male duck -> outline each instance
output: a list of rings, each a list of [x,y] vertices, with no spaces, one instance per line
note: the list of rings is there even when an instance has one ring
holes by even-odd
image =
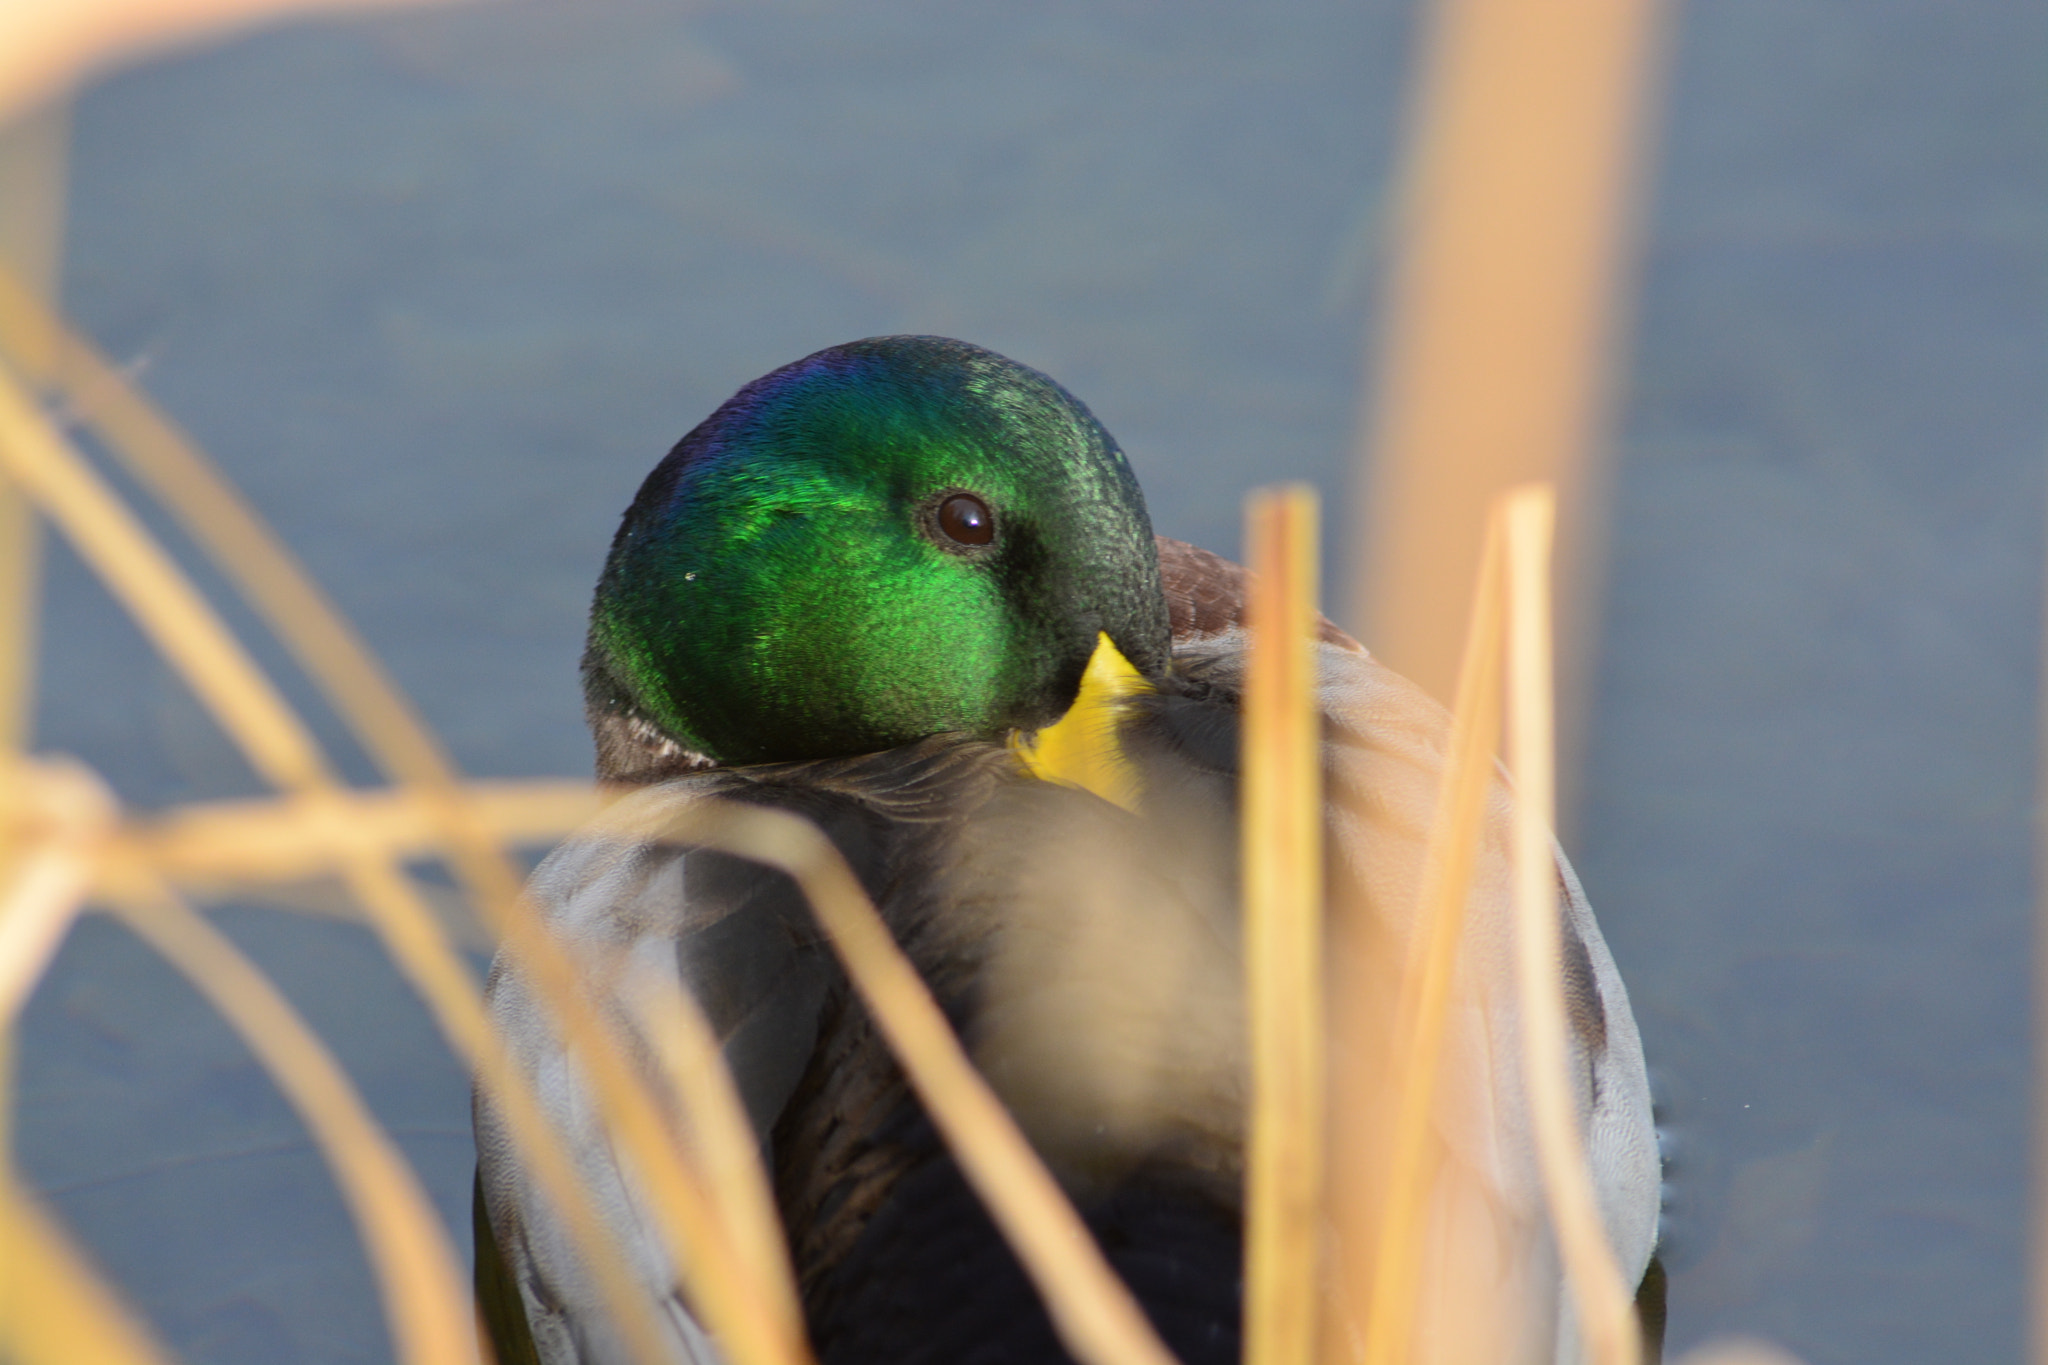
[[[843,851],[971,1050],[1062,1181],[1169,1346],[1188,1365],[1238,1360],[1243,1076],[1233,834],[1243,573],[1228,561],[1154,534],[1124,454],[1083,405],[1043,375],[968,343],[891,336],[825,350],[748,384],[682,440],[649,476],[624,518],[596,591],[583,677],[601,779],[790,808],[816,821]],[[565,845],[534,876],[535,899],[570,942],[637,937],[670,963],[711,1017],[768,1155],[812,1342],[823,1365],[1066,1361],[1030,1286],[983,1213],[784,879],[729,857],[590,839]],[[1443,755],[1444,713],[1325,621],[1320,646],[1334,870],[1402,942]],[[1559,861],[1581,1109],[1608,1231],[1626,1274],[1644,1274],[1656,1239],[1658,1167],[1640,1046],[1626,995],[1574,876]],[[585,1275],[511,1159],[489,1104],[478,1102],[480,1281],[500,1360],[592,1365],[626,1358]],[[1440,1180],[1467,1179],[1518,1224],[1527,1255],[1511,1258],[1548,1315],[1560,1301],[1541,1221],[1511,997],[1481,985],[1485,1006],[1453,1027],[1465,1108]],[[1032,775],[1029,738],[1067,714],[1091,668],[1116,655],[1142,680],[1117,707],[1115,743],[1133,783],[1122,804]],[[569,1134],[649,1284],[668,1299],[677,1361],[716,1361],[640,1227],[604,1136],[582,1117]],[[491,1008],[528,1069],[560,1080],[561,1050],[516,976],[499,966]],[[1505,980],[1505,876],[1496,839],[1475,883],[1467,954]],[[1578,1358],[1566,1311],[1543,1359]]]

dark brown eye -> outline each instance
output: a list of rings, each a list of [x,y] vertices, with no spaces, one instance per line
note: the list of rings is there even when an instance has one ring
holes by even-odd
[[[995,531],[992,513],[984,502],[971,494],[956,494],[947,498],[938,509],[938,526],[947,537],[960,544],[970,546],[984,546],[993,542]]]

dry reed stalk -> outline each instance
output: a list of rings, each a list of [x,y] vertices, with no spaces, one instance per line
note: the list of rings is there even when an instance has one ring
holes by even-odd
[[[707,1187],[705,1175],[674,1142],[672,1130],[645,1078],[627,1061],[617,1037],[592,1006],[576,966],[531,913],[507,920],[502,949],[521,970],[574,1056],[604,1118],[605,1129],[644,1192],[654,1228],[690,1291],[690,1306],[735,1365],[800,1365],[811,1360],[801,1321],[793,1316],[794,1289],[753,1278],[760,1265],[737,1252],[719,1203]],[[480,1034],[462,1040],[480,1050],[479,1081],[489,1089],[509,1119],[517,1116],[505,1098],[524,1104],[531,1092],[510,1065],[498,1072],[502,1046],[485,1024]]]
[[[307,800],[313,812],[320,811],[319,795],[337,788],[308,733],[185,577],[105,484],[46,424],[24,391],[0,372],[0,462],[70,537],[78,550],[268,781]],[[457,981],[474,996],[458,954],[442,939],[443,953],[420,947],[440,930],[419,933],[409,924],[395,930],[397,940],[418,951],[400,961],[416,966],[408,975],[439,986],[427,999],[442,1012],[463,1013],[461,1005],[449,1003]],[[403,894],[377,894],[388,882],[370,874],[372,922],[388,935],[406,918]],[[471,1011],[479,1025],[468,1037],[481,1037],[481,1003]],[[422,952],[429,965],[419,970]],[[417,914],[431,918],[423,904]]]
[[[14,1026],[19,1013],[86,901],[103,851],[114,829],[114,813],[102,787],[71,765],[31,764],[19,754],[0,750],[0,1172],[12,1165],[12,1094]]]
[[[8,478],[0,474],[0,885],[14,879],[17,861],[28,848],[16,818],[29,782],[22,759],[32,732],[41,547],[40,527],[26,499]],[[0,263],[48,297],[56,290],[62,256],[70,123],[68,106],[54,101],[37,113],[0,125]],[[9,1097],[12,1087],[13,1038],[8,1014],[0,1013],[0,1168],[11,1160],[12,1140]],[[48,942],[34,946],[32,957],[47,960],[73,911],[41,920]],[[31,956],[0,948],[0,978],[29,960]],[[32,355],[46,353],[48,336],[24,336],[23,349]],[[0,938],[27,936],[25,925],[0,925]],[[0,1001],[28,986],[0,981]],[[31,978],[41,972],[39,960],[26,974]]]
[[[584,1189],[565,1145],[491,1026],[467,969],[418,897],[418,888],[394,871],[395,856],[430,846],[441,826],[412,791],[370,794],[336,793],[312,799],[234,803],[200,812],[198,874],[210,880],[261,879],[268,874],[340,873],[391,955],[429,1004],[445,1036],[497,1102],[528,1170],[555,1206],[583,1255],[636,1359],[650,1365],[667,1359],[654,1309],[633,1278]],[[540,801],[515,802],[517,830],[524,836],[557,837],[595,809],[601,798],[585,784],[536,784]],[[178,857],[180,842],[157,826],[125,840],[138,862],[190,873],[192,860]],[[366,805],[373,812],[360,827],[354,822]],[[238,865],[233,855],[239,837],[244,857]],[[283,858],[266,840],[285,843]],[[174,832],[182,823],[176,815],[167,823]]]
[[[0,459],[58,524],[266,778],[324,816],[338,789],[306,730],[177,568],[92,470],[45,423],[19,388],[0,375]],[[580,995],[573,966],[518,903],[516,883],[499,855],[475,856],[484,840],[452,791],[427,791],[456,837],[451,853],[488,887],[478,904],[526,968],[595,1083],[598,1098],[653,1196],[651,1212],[674,1261],[710,1281],[702,1288],[706,1314],[740,1365],[775,1365],[806,1358],[777,1314],[753,1312],[765,1292],[745,1282],[704,1209],[709,1205],[699,1182],[665,1141],[653,1099]],[[402,971],[422,993],[456,1050],[503,1102],[508,1129],[549,1196],[565,1211],[570,1231],[646,1361],[660,1359],[652,1320],[578,1182],[563,1180],[574,1170],[525,1083],[490,1030],[463,963],[427,907],[390,861],[368,851],[346,863],[343,874]]]
[[[353,843],[325,794],[311,798],[340,841],[340,873],[398,966],[424,997],[445,1037],[498,1107],[523,1165],[558,1210],[638,1362],[666,1360],[659,1322],[582,1184],[565,1143],[494,1028],[462,960],[413,884],[384,853]],[[734,1260],[703,1177],[671,1142],[647,1084],[624,1059],[616,1037],[592,1008],[568,960],[531,913],[519,908],[501,923],[506,944],[532,976],[549,972],[553,991],[542,996],[587,1074],[615,1138],[649,1190],[654,1224],[673,1263],[683,1268],[706,1322],[725,1344],[737,1365],[782,1365],[807,1359],[792,1311],[793,1291],[749,1279],[755,1266]],[[437,832],[444,823],[431,815],[418,832]]]
[[[666,835],[777,868],[798,883],[882,1034],[968,1179],[1040,1292],[1063,1344],[1084,1365],[1172,1365],[1173,1358],[1107,1262],[1082,1220],[967,1055],[910,960],[905,956],[839,852],[814,825],[796,816],[766,809],[708,802],[667,823]]]
[[[0,1165],[0,1292],[0,1357],[18,1365],[168,1365],[169,1359],[78,1252],[5,1167]]]
[[[1246,981],[1251,1073],[1246,1169],[1245,1361],[1250,1365],[1306,1365],[1315,1357],[1323,1230],[1325,1057],[1324,1053],[1321,723],[1316,694],[1316,499],[1312,490],[1299,485],[1254,493],[1247,503],[1249,657],[1243,701],[1242,776],[1242,849]]]
[[[626,999],[682,1113],[709,1190],[729,1240],[755,1280],[777,1296],[776,1310],[790,1322],[802,1322],[794,1277],[772,1188],[761,1158],[760,1143],[713,1031],[694,998],[669,974],[650,971],[624,982]]]
[[[501,1102],[536,1178],[557,1204],[593,1260],[609,1254],[614,1311],[641,1361],[665,1360],[650,1305],[631,1281],[608,1235],[588,1203],[565,1149],[495,1036],[462,962],[424,941],[421,910],[407,902],[418,890],[388,872],[390,858],[430,848],[439,827],[411,792],[364,794],[347,793],[322,801],[236,802],[198,812],[198,858],[183,846],[176,832],[190,829],[180,816],[121,838],[126,859],[164,874],[238,883],[335,871],[346,876],[409,977],[431,981],[422,991],[456,1047]],[[560,836],[598,808],[600,796],[585,784],[535,783],[512,795],[509,831],[523,838]],[[495,819],[488,804],[482,819]]]
[[[392,1318],[394,1341],[404,1359],[423,1363],[466,1359],[472,1336],[455,1256],[408,1167],[374,1123],[330,1057],[267,982],[204,922],[172,903],[139,914],[137,929],[199,985],[243,1035],[301,1112],[331,1166],[364,1235]],[[0,1024],[10,1019],[96,879],[105,856],[113,848],[114,804],[103,788],[82,772],[47,764],[20,770],[33,783],[38,832],[14,890],[0,906]]]
[[[398,1358],[418,1365],[477,1360],[473,1318],[458,1257],[415,1175],[328,1050],[268,979],[224,936],[162,886],[145,882],[112,903],[116,914],[192,983],[241,1037],[300,1116],[334,1176],[363,1241],[382,1296]]]
[[[793,1288],[760,1259],[736,1254],[731,1229],[705,1176],[676,1144],[646,1079],[627,1061],[618,1038],[587,997],[578,969],[516,891],[496,885],[503,859],[493,851],[478,857],[483,829],[452,788],[426,792],[436,829],[444,838],[456,830],[454,856],[469,852],[469,870],[486,888],[475,902],[507,954],[517,963],[579,1063],[612,1138],[645,1190],[655,1231],[690,1291],[691,1305],[735,1365],[805,1365],[810,1360]],[[343,878],[365,906],[393,958],[427,1001],[441,1028],[498,1108],[524,1167],[552,1202],[640,1362],[666,1359],[657,1324],[580,1180],[561,1138],[490,1022],[463,963],[414,886],[386,858],[367,853],[350,861]],[[753,1244],[781,1236],[779,1223],[749,1233]]]
[[[104,851],[115,833],[115,809],[103,787],[76,766],[19,762],[8,775],[13,790],[10,837],[22,845],[20,856],[6,867],[9,876],[0,903],[0,1037],[6,1037],[18,1013],[92,889]]]
[[[397,967],[423,998],[450,1047],[497,1106],[524,1168],[551,1202],[603,1296],[637,1365],[654,1365],[667,1359],[658,1312],[631,1272],[582,1181],[564,1139],[492,1025],[469,971],[415,886],[385,857],[366,852],[348,860],[342,875]],[[611,1048],[613,1041],[580,1000],[570,1007],[582,1011],[576,1031],[586,1047]],[[673,1246],[684,1239],[671,1229],[667,1208],[656,1209],[656,1222]],[[629,1143],[645,1161],[663,1162],[665,1153]],[[607,1109],[618,1102],[601,1086],[598,1104]],[[536,924],[531,934],[545,937]]]
[[[1508,597],[1508,740],[1516,797],[1511,831],[1516,920],[1516,972],[1520,999],[1524,1073],[1546,1201],[1576,1316],[1592,1365],[1637,1365],[1642,1340],[1631,1297],[1606,1240],[1569,1084],[1566,1008],[1557,967],[1560,957],[1557,857],[1552,830],[1554,791],[1549,573],[1555,502],[1551,488],[1538,484],[1513,490],[1502,500]]]
[[[0,5],[0,121],[55,96],[104,65],[137,58],[152,49],[196,41],[211,34],[223,35],[271,17],[301,12],[376,7],[412,3],[416,0],[65,0],[62,4],[22,3]]]
[[[1739,1338],[1714,1342],[1687,1353],[1676,1365],[1801,1365],[1797,1358],[1780,1348],[1765,1342]]]
[[[59,386],[76,415],[93,424],[116,457],[168,508],[291,652],[389,777],[414,785],[438,818],[457,874],[494,920],[517,914],[518,878],[487,829],[477,824],[469,802],[455,798],[456,773],[429,730],[332,603],[188,437],[91,344],[70,329],[18,279],[0,270],[0,346],[41,381]]]
[[[0,121],[0,264],[39,300],[54,300],[61,284],[71,140],[71,113],[68,105],[58,101],[12,121]],[[21,338],[22,345],[6,347],[31,374],[50,356],[54,333],[44,331]]]
[[[187,804],[131,827],[127,837],[147,860],[175,882],[205,885],[289,882],[338,872],[352,853],[367,848],[400,861],[433,855],[441,845],[444,831],[431,799],[412,787],[381,790],[341,790],[316,808],[298,800],[259,799]],[[458,789],[474,820],[495,840],[513,846],[550,842],[565,836],[597,816],[612,797],[585,781],[540,779],[472,782]]]
[[[548,1006],[599,1079],[600,1104],[636,1108],[633,1143],[651,1143],[655,1130],[640,1079],[610,1053],[617,1045],[580,1000],[571,968],[522,904],[517,878],[490,833],[456,791],[453,771],[430,734],[330,603],[189,440],[82,339],[38,311],[33,296],[0,280],[0,336],[55,335],[55,376],[124,462],[166,503],[291,650],[386,771],[411,783],[484,920],[527,966]],[[397,965],[428,1002],[443,1033],[499,1103],[522,1159],[558,1208],[639,1361],[660,1359],[657,1324],[573,1175],[573,1165],[484,1018],[459,957],[408,880],[376,855],[349,860],[342,873]],[[719,1247],[690,1245],[702,1236],[700,1182],[680,1172],[673,1181],[659,1169],[679,1159],[650,1146],[636,1154],[644,1174],[667,1192],[656,1200],[656,1221],[677,1264],[695,1262],[720,1280],[730,1260]],[[771,1286],[760,1288],[774,1304],[779,1346],[767,1339],[734,1349],[777,1361],[800,1344],[800,1324],[777,1301],[794,1297]],[[729,1286],[720,1293],[737,1301],[750,1301],[754,1292]],[[332,798],[335,786],[323,781],[316,788]],[[753,1329],[744,1323],[732,1325],[745,1338]]]
[[[76,415],[94,425],[117,458],[167,507],[285,645],[390,778],[414,785],[438,818],[458,876],[494,920],[517,914],[518,878],[467,800],[456,799],[456,773],[427,727],[333,604],[189,438],[88,341],[71,330],[19,280],[0,270],[0,346],[44,382],[59,386]]]
[[[181,429],[130,383],[107,357],[69,328],[18,278],[0,267],[0,350],[12,354],[35,381],[58,389],[72,416],[96,429],[110,451],[175,517],[290,651],[379,764],[394,780],[426,784],[451,782],[454,773],[433,736],[347,622],[289,552]]]
[[[1424,1218],[1432,1179],[1431,1127],[1466,909],[1499,737],[1505,584],[1502,573],[1502,512],[1497,504],[1490,522],[1470,611],[1446,762],[1426,853],[1412,959],[1403,976],[1403,999],[1395,1018],[1394,1093],[1398,1096],[1389,1137],[1390,1163],[1370,1288],[1365,1292],[1365,1365],[1404,1365],[1413,1358],[1413,1336],[1422,1287]]]
[[[7,801],[7,765],[26,748],[33,708],[40,551],[40,530],[31,508],[10,480],[0,476],[0,805]],[[7,847],[0,835],[0,863],[4,863]]]
[[[1560,487],[1572,560],[1563,566],[1565,612],[1560,635],[1572,660],[1597,559],[1601,473],[1598,440],[1631,227],[1646,98],[1659,48],[1658,0],[1441,0],[1428,7],[1406,159],[1370,426],[1361,430],[1355,525],[1368,533],[1350,605],[1377,654],[1437,697],[1449,697],[1458,664],[1460,614],[1469,598],[1488,506],[1495,494],[1522,480],[1547,479]],[[1568,704],[1579,691],[1567,677]]]
[[[26,391],[10,376],[0,372],[0,462],[45,514],[64,529],[81,555],[165,657],[173,664],[266,780],[284,790],[302,790],[329,784],[310,736],[263,677],[244,658],[229,633],[176,566],[100,478],[77,456],[43,419]]]
[[[325,1077],[318,1059],[310,1068],[300,1065],[309,1047],[317,1051],[319,1045],[299,1026],[277,1023],[276,1010],[289,1008],[272,991],[267,1000],[259,997],[268,989],[245,962],[235,969],[230,963],[230,979],[224,982],[201,983],[244,1032],[303,1110],[318,1102],[340,1077],[329,1062],[324,1063]],[[34,926],[39,930],[32,942],[53,946],[58,931],[68,919],[67,909],[74,906],[93,881],[93,871],[88,857],[51,837],[39,844],[28,887],[7,902],[7,914],[0,927],[14,936],[0,938],[0,950],[17,943],[26,932],[15,926]],[[389,1179],[375,1170],[350,1172],[346,1158],[362,1149],[374,1153],[379,1144],[389,1153],[389,1143],[373,1130],[365,1113],[353,1124],[345,1113],[340,1120],[347,1128],[322,1144],[323,1151],[333,1161],[345,1192],[357,1196],[350,1199],[365,1227],[366,1239],[388,1295],[393,1284],[418,1285],[431,1289],[446,1277],[419,1273],[420,1252],[408,1250],[407,1236],[393,1236],[388,1229],[379,1230],[376,1200],[365,1205],[360,1195],[365,1180]],[[202,921],[193,921],[198,928],[180,922],[172,925],[180,937],[177,941],[167,942],[147,924],[138,924],[137,929],[175,958],[188,973],[208,969],[204,954],[212,950],[214,968],[221,967],[218,950],[225,941],[192,943],[194,936],[213,934]],[[331,856],[343,862],[362,844],[342,823],[330,821],[327,827],[336,845]],[[0,953],[0,965],[9,981],[19,977],[24,987],[33,977],[22,953]],[[478,1052],[485,1054],[485,1067],[491,1067],[490,1054],[503,1054],[496,1038],[488,1033],[479,1001],[474,1003],[475,1027],[487,1035]],[[394,1334],[403,1341],[409,1332],[404,1318],[418,1318],[419,1302],[394,1303]],[[144,873],[145,862],[132,856],[122,860],[114,875],[117,881]],[[794,1303],[786,1266],[782,1267],[784,1301],[779,1317],[794,1318]],[[765,1207],[765,1225],[779,1246],[772,1206],[757,1203],[756,1212]],[[293,1089],[293,1077],[305,1075],[304,1084],[314,1087],[311,1101],[303,1091]],[[264,1052],[264,1039],[276,1040],[276,1045],[289,1050],[280,1056]],[[389,884],[366,893],[381,899],[396,894],[395,888]],[[307,1110],[308,1125],[322,1132],[318,1110]],[[455,1315],[467,1337],[467,1309]],[[755,1247],[762,1245],[760,1222],[752,1229]],[[452,1302],[460,1306],[466,1297],[457,1288]],[[754,1179],[766,1190],[756,1162]],[[131,843],[119,850],[132,855],[137,848]],[[363,1148],[363,1132],[370,1131],[369,1148]],[[246,998],[253,988],[261,988],[253,1001]],[[163,914],[184,914],[174,905]],[[42,866],[47,859],[54,870],[46,874]],[[473,989],[462,982],[457,988],[468,990],[473,999]],[[510,1062],[499,1060],[495,1065],[509,1069]],[[723,1169],[729,1174],[733,1162],[728,1161]],[[102,830],[97,842],[107,843]],[[756,1160],[749,1148],[746,1159]],[[709,1127],[693,1114],[693,1121]],[[652,1358],[662,1359],[657,1348]],[[729,1286],[719,1292],[731,1293]],[[250,1030],[260,1029],[261,1037]]]

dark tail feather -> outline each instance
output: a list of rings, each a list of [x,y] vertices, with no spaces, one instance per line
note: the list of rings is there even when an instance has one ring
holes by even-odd
[[[1642,1328],[1644,1365],[1661,1365],[1667,1317],[1666,1302],[1667,1278],[1659,1257],[1652,1255],[1636,1295],[1636,1303]]]
[[[475,1292],[481,1335],[500,1365],[540,1365],[521,1296],[504,1263],[487,1215],[479,1174],[473,1184],[473,1228],[475,1255]]]

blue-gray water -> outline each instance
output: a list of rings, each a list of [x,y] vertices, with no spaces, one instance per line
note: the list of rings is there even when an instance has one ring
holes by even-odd
[[[1387,3],[945,5],[560,1],[288,28],[112,77],[79,101],[67,305],[202,440],[341,602],[471,772],[528,776],[588,770],[573,673],[587,593],[618,513],[658,454],[739,382],[826,343],[900,330],[967,336],[1050,371],[1087,400],[1132,453],[1162,530],[1231,551],[1243,487],[1292,474],[1342,489],[1411,35],[1406,6]],[[1670,1247],[1674,1342],[1740,1327],[1778,1338],[1815,1364],[2019,1359],[2029,874],[2047,414],[2048,14],[1994,0],[1699,0],[1679,16],[1619,426],[1613,563],[1577,858],[1630,985],[1679,1143]],[[131,939],[89,922],[34,1001],[19,1063],[20,1147],[30,1173],[188,1361],[256,1364],[382,1360],[389,1350],[347,1222],[295,1123],[224,1030]],[[63,551],[49,567],[41,742],[86,757],[140,806],[254,790],[248,771]],[[469,1175],[465,1081],[362,933],[330,922],[233,910],[221,918],[326,1029],[461,1230]]]

